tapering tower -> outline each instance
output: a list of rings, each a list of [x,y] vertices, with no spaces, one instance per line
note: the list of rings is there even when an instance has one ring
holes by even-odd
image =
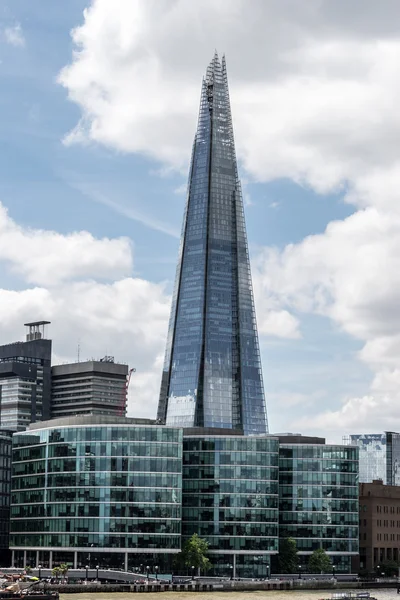
[[[268,433],[268,428],[248,251],[241,189],[237,167],[225,59],[215,54],[203,80],[198,125],[193,146],[187,197],[173,298],[157,418],[169,425],[188,427],[214,427],[240,430],[246,435]]]

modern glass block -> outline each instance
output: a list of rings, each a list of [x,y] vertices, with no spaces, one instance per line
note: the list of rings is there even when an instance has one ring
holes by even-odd
[[[207,70],[202,86],[199,119],[193,147],[188,186],[188,191],[170,320],[158,413],[159,420],[171,426],[194,427],[214,427],[242,430],[245,435],[268,433],[268,427],[252,287],[242,196],[236,158],[225,60],[215,55]]]

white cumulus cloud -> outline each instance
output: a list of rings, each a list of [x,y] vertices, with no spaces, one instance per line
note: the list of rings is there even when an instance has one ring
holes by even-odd
[[[267,247],[256,260],[255,281],[260,331],[290,338],[300,337],[301,314],[316,314],[331,319],[339,329],[358,340],[362,348],[358,358],[370,367],[372,384],[368,395],[343,397],[343,403],[302,422],[304,429],[329,428],[339,430],[400,428],[398,377],[397,372],[400,361],[400,215],[398,197],[400,182],[399,138],[400,54],[400,4],[395,0],[385,0],[383,5],[371,0],[300,2],[296,0],[252,0],[250,11],[246,0],[174,0],[121,0],[111,3],[106,0],[94,0],[84,14],[83,22],[73,31],[74,55],[58,77],[70,99],[81,108],[81,120],[66,137],[66,142],[96,142],[122,151],[140,153],[160,161],[163,167],[181,169],[187,162],[195,125],[200,79],[215,47],[227,53],[237,148],[248,178],[262,182],[287,177],[322,194],[338,190],[357,210],[351,217],[330,223],[323,234],[310,236],[281,250]]]

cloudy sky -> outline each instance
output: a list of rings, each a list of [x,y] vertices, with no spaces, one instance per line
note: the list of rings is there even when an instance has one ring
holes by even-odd
[[[162,0],[5,0],[0,6],[0,276],[0,343],[23,339],[23,322],[42,319],[50,320],[55,362],[75,361],[79,344],[81,359],[111,354],[137,368],[131,387],[129,410],[132,416],[155,416],[192,140],[196,124],[201,78],[216,48],[227,57],[235,133],[246,204],[246,215],[271,432],[296,431],[326,435],[329,440],[340,440],[343,434],[400,429],[400,110],[400,2],[394,0]]]

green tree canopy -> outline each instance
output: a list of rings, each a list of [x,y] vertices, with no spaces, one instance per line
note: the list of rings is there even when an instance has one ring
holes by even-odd
[[[208,542],[200,538],[197,534],[193,534],[191,538],[185,542],[184,546],[183,546],[181,559],[184,565],[188,567],[194,567],[203,571],[207,571],[211,566],[210,560],[206,556],[208,552]]]
[[[285,538],[280,540],[279,547],[279,557],[278,555],[280,573],[293,573],[297,572],[298,568],[298,563],[296,541],[292,538]]]
[[[309,573],[322,573],[330,571],[332,568],[332,563],[330,558],[324,550],[321,548],[314,551],[310,557],[308,563]]]

